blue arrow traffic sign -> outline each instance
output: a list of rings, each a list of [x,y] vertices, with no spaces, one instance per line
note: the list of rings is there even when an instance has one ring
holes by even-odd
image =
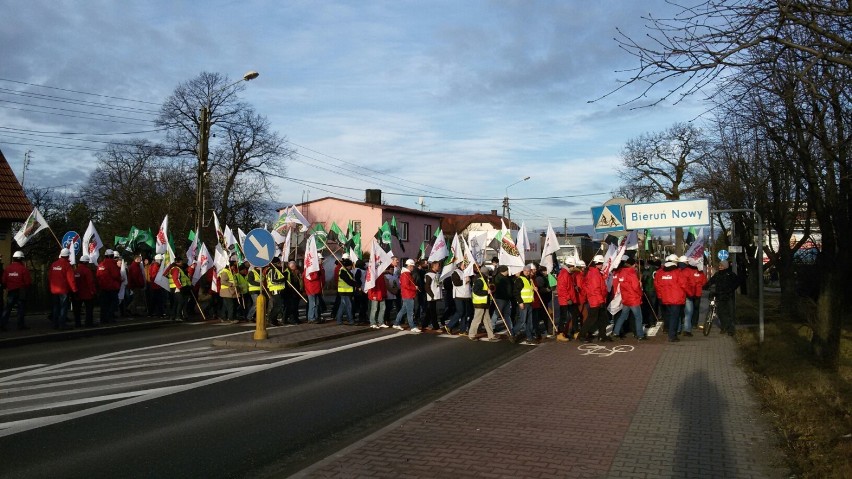
[[[726,250],[719,250],[716,256],[720,259],[718,260],[724,261],[728,259],[729,257],[729,252]]]
[[[245,257],[252,266],[261,268],[267,266],[271,261],[275,254],[275,242],[271,234],[266,230],[262,228],[257,228],[250,231],[246,236],[243,246]]]

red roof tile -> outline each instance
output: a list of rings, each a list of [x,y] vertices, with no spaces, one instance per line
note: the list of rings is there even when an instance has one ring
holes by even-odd
[[[441,222],[441,229],[446,234],[462,233],[471,223],[488,223],[495,229],[499,230],[501,227],[501,219],[503,219],[508,229],[516,230],[520,228],[516,223],[508,221],[503,216],[492,214],[451,214],[445,213]]]
[[[0,219],[16,221],[22,221],[26,220],[32,211],[33,207],[25,195],[22,187],[16,177],[1,150],[0,153]]]

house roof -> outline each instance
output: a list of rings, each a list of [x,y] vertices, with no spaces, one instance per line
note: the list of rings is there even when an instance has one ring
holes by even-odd
[[[368,203],[345,199],[330,197],[323,197],[318,199],[296,204],[299,209],[303,206],[324,201],[331,200],[343,202],[358,205],[379,208],[386,211],[405,213],[417,216],[424,216],[433,218],[442,219],[445,215],[420,210],[393,205]]]
[[[468,226],[474,223],[483,223],[490,224],[494,229],[498,230],[502,228],[501,220],[507,224],[507,228],[514,230],[520,229],[516,223],[507,220],[500,215],[476,213],[474,214],[443,214],[443,218],[441,222],[441,228],[444,233],[450,234],[463,232]]]
[[[33,207],[25,194],[21,185],[17,179],[1,150],[0,153],[0,219],[16,221],[25,221],[32,212]]]

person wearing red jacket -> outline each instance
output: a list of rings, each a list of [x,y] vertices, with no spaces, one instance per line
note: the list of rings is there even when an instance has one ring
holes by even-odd
[[[94,275],[89,263],[90,259],[88,255],[83,255],[80,259],[79,264],[75,266],[74,275],[77,291],[71,298],[73,314],[76,328],[82,326],[82,310],[84,305],[86,310],[85,319],[85,327],[91,327],[94,325],[93,320],[93,313],[94,299],[96,295],[96,289]]]
[[[584,283],[588,307],[589,308],[588,319],[584,324],[580,331],[580,335],[585,342],[592,342],[592,337],[591,332],[597,329],[599,341],[613,341],[606,335],[606,327],[608,320],[608,315],[605,306],[606,302],[607,290],[605,278],[601,270],[604,260],[603,255],[596,255],[593,259],[588,270],[585,275],[585,282]]]
[[[687,267],[682,270],[686,274],[689,287],[686,301],[692,304],[691,315],[684,320],[694,326],[698,324],[700,328],[699,312],[704,284],[708,281],[703,271],[703,267],[699,264],[697,265],[689,261]]]
[[[620,266],[615,272],[613,278],[613,286],[620,289],[622,301],[622,309],[613,329],[613,335],[616,335],[623,339],[625,335],[621,328],[631,312],[634,317],[634,334],[638,340],[645,340],[646,338],[644,330],[641,306],[642,302],[642,288],[638,274],[635,268],[635,259],[624,256]]]
[[[588,318],[588,310],[586,306],[585,273],[586,263],[582,260],[576,260],[576,267],[573,271],[572,274],[574,278],[575,288],[577,292],[577,300],[576,304],[579,311],[579,315],[575,320],[576,336],[578,333],[582,323]]]
[[[54,329],[67,329],[66,321],[69,302],[69,295],[77,291],[74,275],[74,271],[69,261],[70,251],[66,248],[62,248],[58,259],[52,264],[48,273],[48,281],[50,290],[52,297],[52,310],[51,319]]]
[[[558,331],[557,338],[558,341],[570,341],[573,336],[573,332],[579,329],[579,310],[577,306],[578,300],[578,294],[574,273],[576,266],[576,259],[570,256],[557,276],[557,298],[559,306],[559,315],[557,327]]]
[[[307,322],[312,323],[319,322],[320,318],[319,310],[320,298],[322,293],[324,272],[320,265],[320,270],[309,273],[303,273],[303,281],[305,294],[307,298]]]
[[[116,323],[115,314],[118,304],[118,294],[121,284],[121,273],[119,267],[115,261],[113,249],[106,249],[104,258],[98,266],[96,273],[97,284],[100,291],[100,306],[101,310],[100,319],[100,324]]]
[[[165,302],[166,298],[164,289],[154,281],[159,272],[163,258],[163,254],[156,254],[153,261],[148,265],[147,272],[147,282],[149,297],[149,303],[148,307],[149,317],[165,317]]]
[[[654,281],[658,297],[664,310],[664,314],[668,330],[668,340],[672,342],[680,341],[677,335],[680,322],[680,314],[684,307],[688,285],[685,276],[678,271],[677,262],[677,256],[671,254],[666,260],[663,267],[655,272],[654,277]]]
[[[23,263],[24,255],[22,251],[16,251],[12,257],[12,263],[2,271],[2,287],[7,290],[7,299],[5,307],[0,318],[0,330],[6,331],[8,320],[10,316],[12,308],[17,308],[18,321],[17,324],[18,330],[23,330],[30,329],[25,325],[26,299],[26,291],[32,284],[30,273]]]
[[[130,289],[132,296],[130,304],[127,306],[127,310],[131,316],[140,316],[144,314],[146,309],[145,298],[145,288],[146,284],[145,273],[141,254],[137,254],[132,262],[127,265],[127,288]]]
[[[374,329],[389,327],[384,323],[385,301],[387,293],[387,288],[383,272],[377,272],[374,286],[367,291],[367,299],[370,301],[369,316],[370,327]]]
[[[403,330],[401,323],[403,315],[407,315],[407,319],[411,333],[419,333],[422,331],[415,325],[414,314],[414,303],[417,296],[418,288],[412,276],[412,272],[416,265],[415,261],[411,259],[407,259],[401,271],[399,280],[400,286],[400,293],[402,301],[402,306],[396,317],[393,327],[399,330]]]

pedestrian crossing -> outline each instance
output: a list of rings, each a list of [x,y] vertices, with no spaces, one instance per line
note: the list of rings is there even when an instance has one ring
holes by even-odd
[[[229,350],[196,343],[164,348],[147,348],[107,354],[54,365],[42,364],[0,370],[0,437],[48,424],[86,415],[96,410],[105,410],[121,401],[131,400],[135,402],[168,394],[198,386],[203,382],[300,357],[310,353],[279,352],[260,350]]]

